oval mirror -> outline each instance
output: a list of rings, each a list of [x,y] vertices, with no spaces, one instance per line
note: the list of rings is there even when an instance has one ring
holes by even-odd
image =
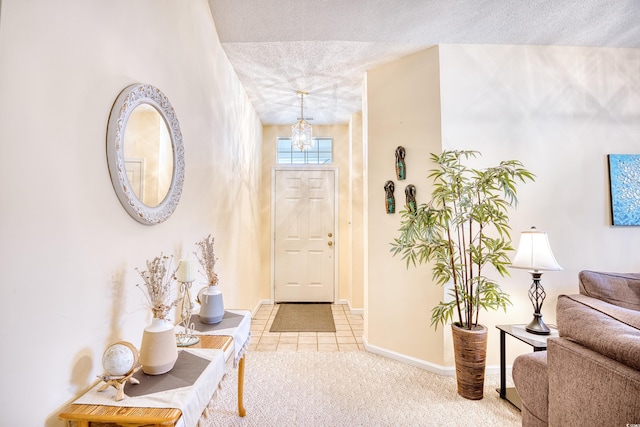
[[[180,129],[176,115],[166,96],[158,89],[151,85],[135,84],[124,89],[117,98],[110,114],[107,135],[107,157],[113,187],[123,207],[136,220],[146,225],[156,224],[167,220],[176,208],[181,194],[184,178],[184,151]]]

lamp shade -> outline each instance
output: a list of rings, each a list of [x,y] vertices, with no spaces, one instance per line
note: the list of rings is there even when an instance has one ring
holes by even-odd
[[[518,248],[510,267],[516,268],[541,271],[557,271],[562,269],[555,258],[550,246],[546,232],[538,231],[534,226],[528,231],[522,232]]]

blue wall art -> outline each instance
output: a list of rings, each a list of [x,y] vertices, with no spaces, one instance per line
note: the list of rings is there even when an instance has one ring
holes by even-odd
[[[640,155],[634,154],[608,154],[609,164],[610,192],[611,200],[612,222],[613,226],[636,226],[640,225]]]

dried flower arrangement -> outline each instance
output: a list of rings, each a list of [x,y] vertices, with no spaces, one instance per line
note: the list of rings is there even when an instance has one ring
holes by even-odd
[[[171,262],[173,257],[169,257],[161,255],[155,258],[151,261],[147,261],[147,270],[141,272],[137,267],[136,269],[144,281],[144,289],[140,284],[136,285],[141,288],[147,299],[152,311],[154,318],[162,319],[166,319],[172,307],[178,305],[179,299],[172,300],[171,287],[175,272],[170,273]]]
[[[209,286],[216,286],[218,283],[218,277],[214,270],[215,264],[217,259],[215,256],[213,248],[214,238],[209,235],[204,239],[196,243],[198,250],[194,253],[203,269]]]

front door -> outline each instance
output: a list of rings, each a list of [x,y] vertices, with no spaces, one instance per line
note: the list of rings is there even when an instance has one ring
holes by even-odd
[[[335,170],[319,169],[281,169],[274,172],[274,201],[274,302],[334,302],[335,258]]]

